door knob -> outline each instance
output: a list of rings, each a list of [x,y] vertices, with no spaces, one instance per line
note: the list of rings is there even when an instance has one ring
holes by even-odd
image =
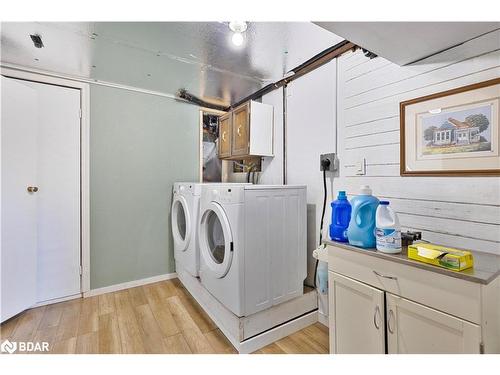
[[[38,187],[29,186],[28,185],[27,190],[29,193],[34,193],[38,191]]]

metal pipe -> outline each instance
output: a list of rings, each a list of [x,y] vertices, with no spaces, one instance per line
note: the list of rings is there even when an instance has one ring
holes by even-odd
[[[176,94],[177,97],[187,101],[194,104],[204,107],[221,111],[227,111],[228,107],[211,103],[210,103],[199,98],[194,95],[190,94],[186,89],[179,89],[177,93]]]
[[[285,84],[283,87],[283,185],[287,185],[287,162],[286,145],[287,123],[287,87]]]
[[[341,48],[350,43],[349,41],[345,40],[343,40],[335,45],[324,50],[314,56],[298,66],[295,68],[291,70],[296,73],[296,72],[306,68],[311,65],[315,63],[317,61],[333,53],[338,49]]]

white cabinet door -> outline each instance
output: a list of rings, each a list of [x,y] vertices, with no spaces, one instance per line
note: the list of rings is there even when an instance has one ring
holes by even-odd
[[[1,301],[0,309],[2,322],[30,307],[36,302],[37,252],[36,208],[37,204],[37,192],[28,192],[27,187],[37,187],[36,159],[38,123],[38,101],[36,92],[25,84],[2,76],[1,81],[1,242]]]
[[[480,353],[481,331],[479,326],[455,317],[391,294],[386,294],[388,353],[428,354],[443,353],[457,354],[466,353]]]
[[[384,292],[380,290],[335,273],[329,272],[330,349],[331,353],[346,354],[385,354]]]

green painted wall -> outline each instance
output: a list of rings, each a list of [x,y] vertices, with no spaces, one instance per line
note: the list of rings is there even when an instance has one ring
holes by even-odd
[[[91,288],[93,289],[162,274],[174,272],[173,248],[170,225],[170,209],[173,183],[177,181],[195,181],[198,175],[199,133],[199,112],[195,106],[176,102],[167,98],[100,86],[92,86],[90,94],[91,99],[90,150],[90,218]]]

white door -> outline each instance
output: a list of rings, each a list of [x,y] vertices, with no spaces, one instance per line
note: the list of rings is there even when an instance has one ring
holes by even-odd
[[[385,354],[384,292],[380,290],[335,273],[329,271],[329,302],[330,320],[329,324],[330,332],[330,352],[338,354]]]
[[[36,89],[39,97],[39,120],[37,170],[39,189],[37,197],[38,203],[37,218],[38,228],[38,257],[37,302],[64,297],[80,293],[80,151],[80,90],[52,85],[30,82],[30,86]]]
[[[30,218],[35,222],[33,232],[36,242],[36,290],[36,303],[80,293],[80,137],[80,90],[39,83],[2,78],[2,82],[6,81],[25,87],[35,93],[38,106],[38,111],[34,119],[26,125],[27,129],[18,138],[14,138],[8,133],[2,134],[2,143],[15,146],[14,157],[2,162],[2,168],[13,168],[17,173],[16,178],[21,178],[26,173],[26,169],[19,161],[20,156],[34,160],[34,183],[39,190],[33,194],[35,205],[35,212]],[[3,105],[2,112],[11,113],[13,119],[23,118],[30,109],[16,107],[12,105]],[[18,95],[2,85],[2,97],[22,104],[25,97]],[[2,204],[7,201],[16,203],[17,198],[6,192],[2,197]],[[19,235],[5,228],[6,235]],[[2,221],[11,219],[8,215],[2,215]],[[21,150],[28,150],[25,155]],[[5,285],[9,289],[14,287]]]
[[[388,353],[425,354],[457,354],[480,353],[481,331],[479,326],[455,317],[405,299],[391,294],[387,292],[386,296],[387,310],[387,327]]]
[[[36,201],[38,192],[28,192],[28,187],[36,187],[36,157],[38,125],[37,112],[38,107],[37,94],[35,90],[20,82],[1,76],[1,83],[1,234],[1,322],[32,306],[36,301],[37,256]]]

